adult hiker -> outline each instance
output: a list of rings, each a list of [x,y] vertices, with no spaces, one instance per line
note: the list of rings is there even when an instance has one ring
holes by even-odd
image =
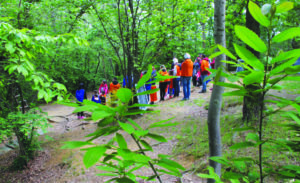
[[[170,80],[168,79],[167,79],[163,81],[160,81],[159,85],[160,91],[160,101],[164,101],[165,96],[166,92],[166,88]],[[160,65],[162,66],[160,67],[161,69],[159,73],[159,74],[163,76],[167,76],[169,75],[164,65]]]
[[[174,67],[173,71],[174,69],[173,75],[178,77],[174,78],[173,79],[174,95],[174,97],[179,97],[180,85],[179,85],[181,73],[180,66],[178,64],[178,60],[177,58],[173,58]]]
[[[81,106],[84,99],[88,99],[87,98],[86,92],[84,88],[84,84],[82,83],[80,83],[78,89],[76,91],[75,96],[77,100],[77,103]],[[77,114],[77,118],[80,119],[84,119],[85,117],[84,118],[84,113],[82,112],[78,112]]]
[[[202,86],[202,90],[198,93],[206,93],[207,80],[206,82],[205,79],[210,73],[208,70],[210,67],[209,59],[203,55],[203,57],[205,57],[201,62],[201,66],[200,70],[201,74]]]
[[[117,82],[117,78],[114,77],[112,83],[111,81],[109,90],[111,98],[112,106],[115,106],[115,104],[113,104],[117,99],[116,94],[119,88],[120,89],[121,87],[118,81]]]
[[[106,96],[108,92],[108,88],[106,80],[103,80],[99,87],[99,96],[102,92],[100,91],[104,91]]]
[[[182,100],[189,100],[190,94],[190,82],[193,72],[193,62],[192,62],[190,54],[186,53],[185,54],[184,56],[185,60],[181,66],[181,77],[183,84],[183,90],[184,96]]]

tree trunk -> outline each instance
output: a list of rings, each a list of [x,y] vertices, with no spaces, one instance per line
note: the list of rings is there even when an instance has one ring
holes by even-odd
[[[210,101],[208,115],[208,125],[209,143],[209,147],[210,157],[215,156],[222,156],[221,132],[220,131],[220,117],[222,101],[222,93],[224,92],[224,88],[215,84],[214,86]],[[215,7],[214,16],[214,28],[215,32],[214,33],[215,43],[226,47],[225,30],[225,6],[226,0],[215,0],[214,3]],[[216,174],[221,175],[221,164],[213,161],[209,159],[209,165],[214,168]],[[221,60],[226,60],[224,53],[216,58],[215,63],[216,61],[216,70],[220,67],[225,67],[225,63],[221,62]],[[208,183],[212,183],[216,181],[212,179],[208,179]],[[219,81],[223,82],[225,81],[224,77],[220,77]]]
[[[255,93],[251,92],[250,91],[249,96],[244,96],[243,103],[243,121],[244,121],[248,123],[256,123],[256,120],[257,122],[259,116],[259,112],[261,109],[260,105],[261,101],[260,101],[262,93]],[[249,11],[248,6],[249,0],[247,2],[246,21],[246,27],[248,28],[254,32],[259,36],[260,36],[260,25],[252,16]],[[247,91],[248,90],[253,91],[260,89],[258,85],[252,84],[254,85],[250,85],[246,86]],[[247,46],[247,49],[251,51],[257,58],[259,58],[260,54],[249,46]]]

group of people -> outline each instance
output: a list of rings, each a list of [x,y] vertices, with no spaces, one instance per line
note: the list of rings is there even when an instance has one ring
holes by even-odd
[[[160,66],[159,74],[162,76],[174,76],[173,78],[164,80],[159,82],[160,96],[160,101],[164,101],[167,93],[169,93],[169,98],[179,97],[180,89],[180,80],[183,86],[183,100],[190,100],[191,86],[191,79],[194,86],[198,86],[202,85],[202,90],[198,93],[203,93],[207,92],[206,86],[208,82],[204,79],[210,74],[209,68],[214,68],[214,60],[211,62],[204,54],[200,54],[193,63],[190,54],[186,53],[184,55],[184,61],[180,64],[177,58],[173,58],[173,62],[170,70],[168,72],[164,65]],[[121,87],[117,79],[115,77],[108,87],[106,80],[103,80],[99,87],[99,90],[95,90],[93,95],[91,101],[101,104],[106,105],[106,97],[109,92],[110,94],[112,102],[116,100],[116,96],[117,90]],[[85,90],[82,82],[79,88],[76,92],[76,97],[77,101],[81,104],[85,98],[87,99]],[[152,90],[157,88],[155,82],[149,83],[149,82],[154,80],[157,74],[154,66],[150,77],[151,78],[145,86],[145,90]],[[148,102],[150,99],[150,104],[154,104],[157,100],[157,93],[153,93],[148,96]],[[83,112],[79,112],[77,115],[78,119],[83,119],[84,117]],[[146,73],[147,72],[142,72],[141,77]]]
[[[202,85],[202,89],[199,93],[207,93],[207,84],[210,80],[206,81],[206,77],[210,75],[209,68],[214,68],[215,61],[213,59],[212,63],[204,54],[200,54],[193,63],[190,54],[185,53],[184,58],[185,59],[180,65],[177,58],[173,58],[173,62],[172,67],[168,72],[165,66],[161,64],[159,73],[163,76],[175,76],[175,78],[169,79],[163,80],[165,81],[160,81],[159,85],[160,91],[160,99],[161,101],[165,100],[166,93],[169,91],[169,98],[175,97],[179,97],[180,87],[180,80],[183,86],[183,100],[189,100],[190,98],[191,88],[190,84],[192,80],[194,86],[198,86]],[[150,97],[151,104],[155,101]]]
[[[99,87],[99,90],[94,90],[94,94],[92,96],[91,101],[104,105],[106,105],[106,97],[108,93],[109,92],[112,99],[117,97],[115,95],[118,89],[121,88],[121,87],[117,79],[118,78],[113,78],[113,80],[110,84],[110,85],[109,89],[106,80],[103,80]],[[77,100],[77,101],[81,106],[81,104],[85,98],[86,100],[87,98],[86,90],[84,88],[84,84],[82,83],[80,83],[78,90],[76,90],[75,96]],[[85,117],[82,111],[77,113],[77,118],[80,119],[84,119]]]

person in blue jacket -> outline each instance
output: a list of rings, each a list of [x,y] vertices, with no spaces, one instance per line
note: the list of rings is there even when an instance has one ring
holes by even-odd
[[[91,101],[96,102],[94,103],[99,103],[100,105],[101,101],[100,98],[98,94],[98,91],[96,90],[94,90],[94,95],[92,97]]]
[[[75,95],[77,100],[77,103],[79,103],[79,105],[82,105],[83,100],[86,99],[87,99],[87,97],[86,92],[84,88],[84,84],[82,83],[80,83],[79,87],[76,91]],[[80,119],[84,119],[85,117],[84,118],[84,113],[82,112],[78,112],[77,114],[77,118]]]

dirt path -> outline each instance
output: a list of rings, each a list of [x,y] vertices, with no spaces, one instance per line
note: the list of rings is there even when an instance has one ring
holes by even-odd
[[[100,172],[93,167],[88,169],[84,167],[82,162],[83,152],[79,150],[60,150],[63,141],[85,140],[84,136],[92,132],[97,128],[96,123],[76,119],[76,114],[71,113],[75,108],[55,104],[42,106],[42,108],[51,118],[50,122],[52,126],[49,130],[48,135],[54,140],[48,140],[42,145],[43,149],[39,154],[37,158],[29,164],[29,168],[25,171],[12,173],[8,171],[0,174],[0,182],[7,182],[8,178],[10,182],[66,182],[70,183],[75,182],[104,182],[110,179],[110,177],[100,177],[95,175]],[[180,93],[181,97],[177,98],[169,99],[163,102],[157,102],[158,106],[153,109],[160,110],[160,114],[147,114],[140,117],[136,120],[140,125],[145,126],[158,121],[175,117],[174,121],[179,122],[179,125],[173,128],[179,129],[186,125],[186,121],[191,119],[198,120],[200,124],[206,120],[207,112],[202,104],[208,101],[211,93],[210,91],[204,94],[199,94],[200,88],[192,88],[191,96],[189,101],[181,101],[182,97],[182,92]],[[164,183],[173,183],[177,182],[190,183],[198,183],[205,182],[192,173],[195,165],[195,160],[190,157],[185,157],[183,154],[173,158],[184,166],[188,171],[184,173],[182,179],[167,175],[163,175],[162,179]],[[159,154],[166,154],[170,155],[174,154],[173,150],[177,142],[173,129],[166,128],[155,129],[155,132],[165,135],[169,142],[160,144],[155,141],[150,141],[151,144],[155,144],[153,153],[147,153],[150,157],[155,157]],[[1,165],[6,164],[10,164],[12,160],[16,155],[15,153],[8,153],[0,157]],[[96,139],[94,142],[99,144],[107,142],[113,135],[108,136]],[[153,175],[149,169],[142,169],[135,173],[143,175]],[[137,148],[134,142],[127,136],[125,136],[130,148]],[[18,176],[13,176],[13,174]]]

